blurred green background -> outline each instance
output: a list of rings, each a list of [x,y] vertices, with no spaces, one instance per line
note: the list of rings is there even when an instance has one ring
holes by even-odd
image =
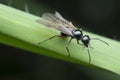
[[[120,40],[120,28],[119,30],[120,22],[120,4],[119,6],[120,1],[118,0],[71,0],[67,1],[63,0],[0,0],[0,3],[10,6],[29,13],[37,16],[41,16],[44,12],[52,12],[56,11],[60,12],[63,16],[74,24],[79,27],[82,26],[83,29],[91,32],[105,36],[116,40]],[[51,58],[45,56],[39,55],[29,52],[18,49],[2,44],[0,44],[0,80],[120,80],[120,76],[114,74],[107,71],[103,71],[91,69],[91,68],[80,65],[62,61]]]

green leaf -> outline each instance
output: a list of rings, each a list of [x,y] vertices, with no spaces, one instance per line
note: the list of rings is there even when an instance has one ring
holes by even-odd
[[[92,60],[90,65],[88,62],[88,56],[87,49],[84,47],[80,45],[77,45],[76,40],[72,40],[72,41],[69,47],[70,53],[71,56],[69,58],[65,47],[70,38],[55,38],[39,45],[37,44],[40,42],[54,35],[59,35],[60,32],[56,30],[45,26],[36,22],[37,19],[41,19],[41,18],[15,9],[10,7],[5,6],[1,4],[0,5],[0,43],[9,45],[26,50],[34,52],[38,54],[46,55],[52,57],[66,61],[68,61],[81,64],[97,69],[103,70],[107,70],[113,72],[117,74],[120,74],[120,57],[119,59],[120,53],[120,42],[104,37],[88,32],[84,31],[83,30],[84,34],[88,34],[91,38],[98,38],[107,42],[108,44],[109,42],[109,46],[108,46],[101,42],[96,40],[91,40],[91,45],[93,48],[94,49],[90,49],[91,57]]]

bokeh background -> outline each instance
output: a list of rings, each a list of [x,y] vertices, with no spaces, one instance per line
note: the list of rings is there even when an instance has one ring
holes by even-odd
[[[69,1],[61,0],[0,0],[0,3],[10,6],[29,13],[37,16],[41,16],[44,12],[49,12],[53,13],[56,11],[60,12],[66,19],[73,22],[73,24],[77,26],[77,27],[81,27],[85,30],[91,32],[108,37],[109,38],[114,39],[119,41],[120,39],[120,1],[118,0],[67,0]],[[0,80],[120,80],[120,76],[110,73],[106,71],[102,71],[91,69],[91,68],[80,65],[62,61],[51,58],[44,56],[25,51],[1,44],[0,45]]]

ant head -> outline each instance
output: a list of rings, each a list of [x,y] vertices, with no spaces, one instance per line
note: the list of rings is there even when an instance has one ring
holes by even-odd
[[[83,43],[86,47],[89,47],[90,37],[88,35],[84,35],[81,39]]]
[[[75,39],[80,40],[81,39],[83,35],[82,30],[78,29],[76,29],[72,31],[72,33]]]

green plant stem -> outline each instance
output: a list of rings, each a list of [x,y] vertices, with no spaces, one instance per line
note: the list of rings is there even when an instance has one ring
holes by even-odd
[[[54,35],[59,34],[59,31],[47,27],[43,25],[36,22],[37,19],[41,19],[41,18],[24,12],[14,9],[10,7],[5,6],[1,4],[0,5],[0,42],[5,44],[13,46],[19,48],[31,51],[36,53],[45,55],[59,59],[76,63],[78,63],[90,66],[97,69],[102,69],[107,70],[113,72],[117,74],[120,74],[120,42],[113,40],[88,32],[85,32],[84,30],[84,34],[90,34],[88,35],[92,38],[98,38],[103,40],[109,43],[110,46],[108,46],[101,42],[96,40],[91,40],[91,46],[95,49],[90,49],[91,59],[91,64],[88,63],[88,58],[87,49],[80,45],[77,45],[76,40],[72,40],[72,41],[69,47],[70,53],[70,57],[68,57],[68,54],[65,48],[66,45],[70,38],[62,39],[64,38],[55,38],[42,44],[38,45],[38,43]]]

